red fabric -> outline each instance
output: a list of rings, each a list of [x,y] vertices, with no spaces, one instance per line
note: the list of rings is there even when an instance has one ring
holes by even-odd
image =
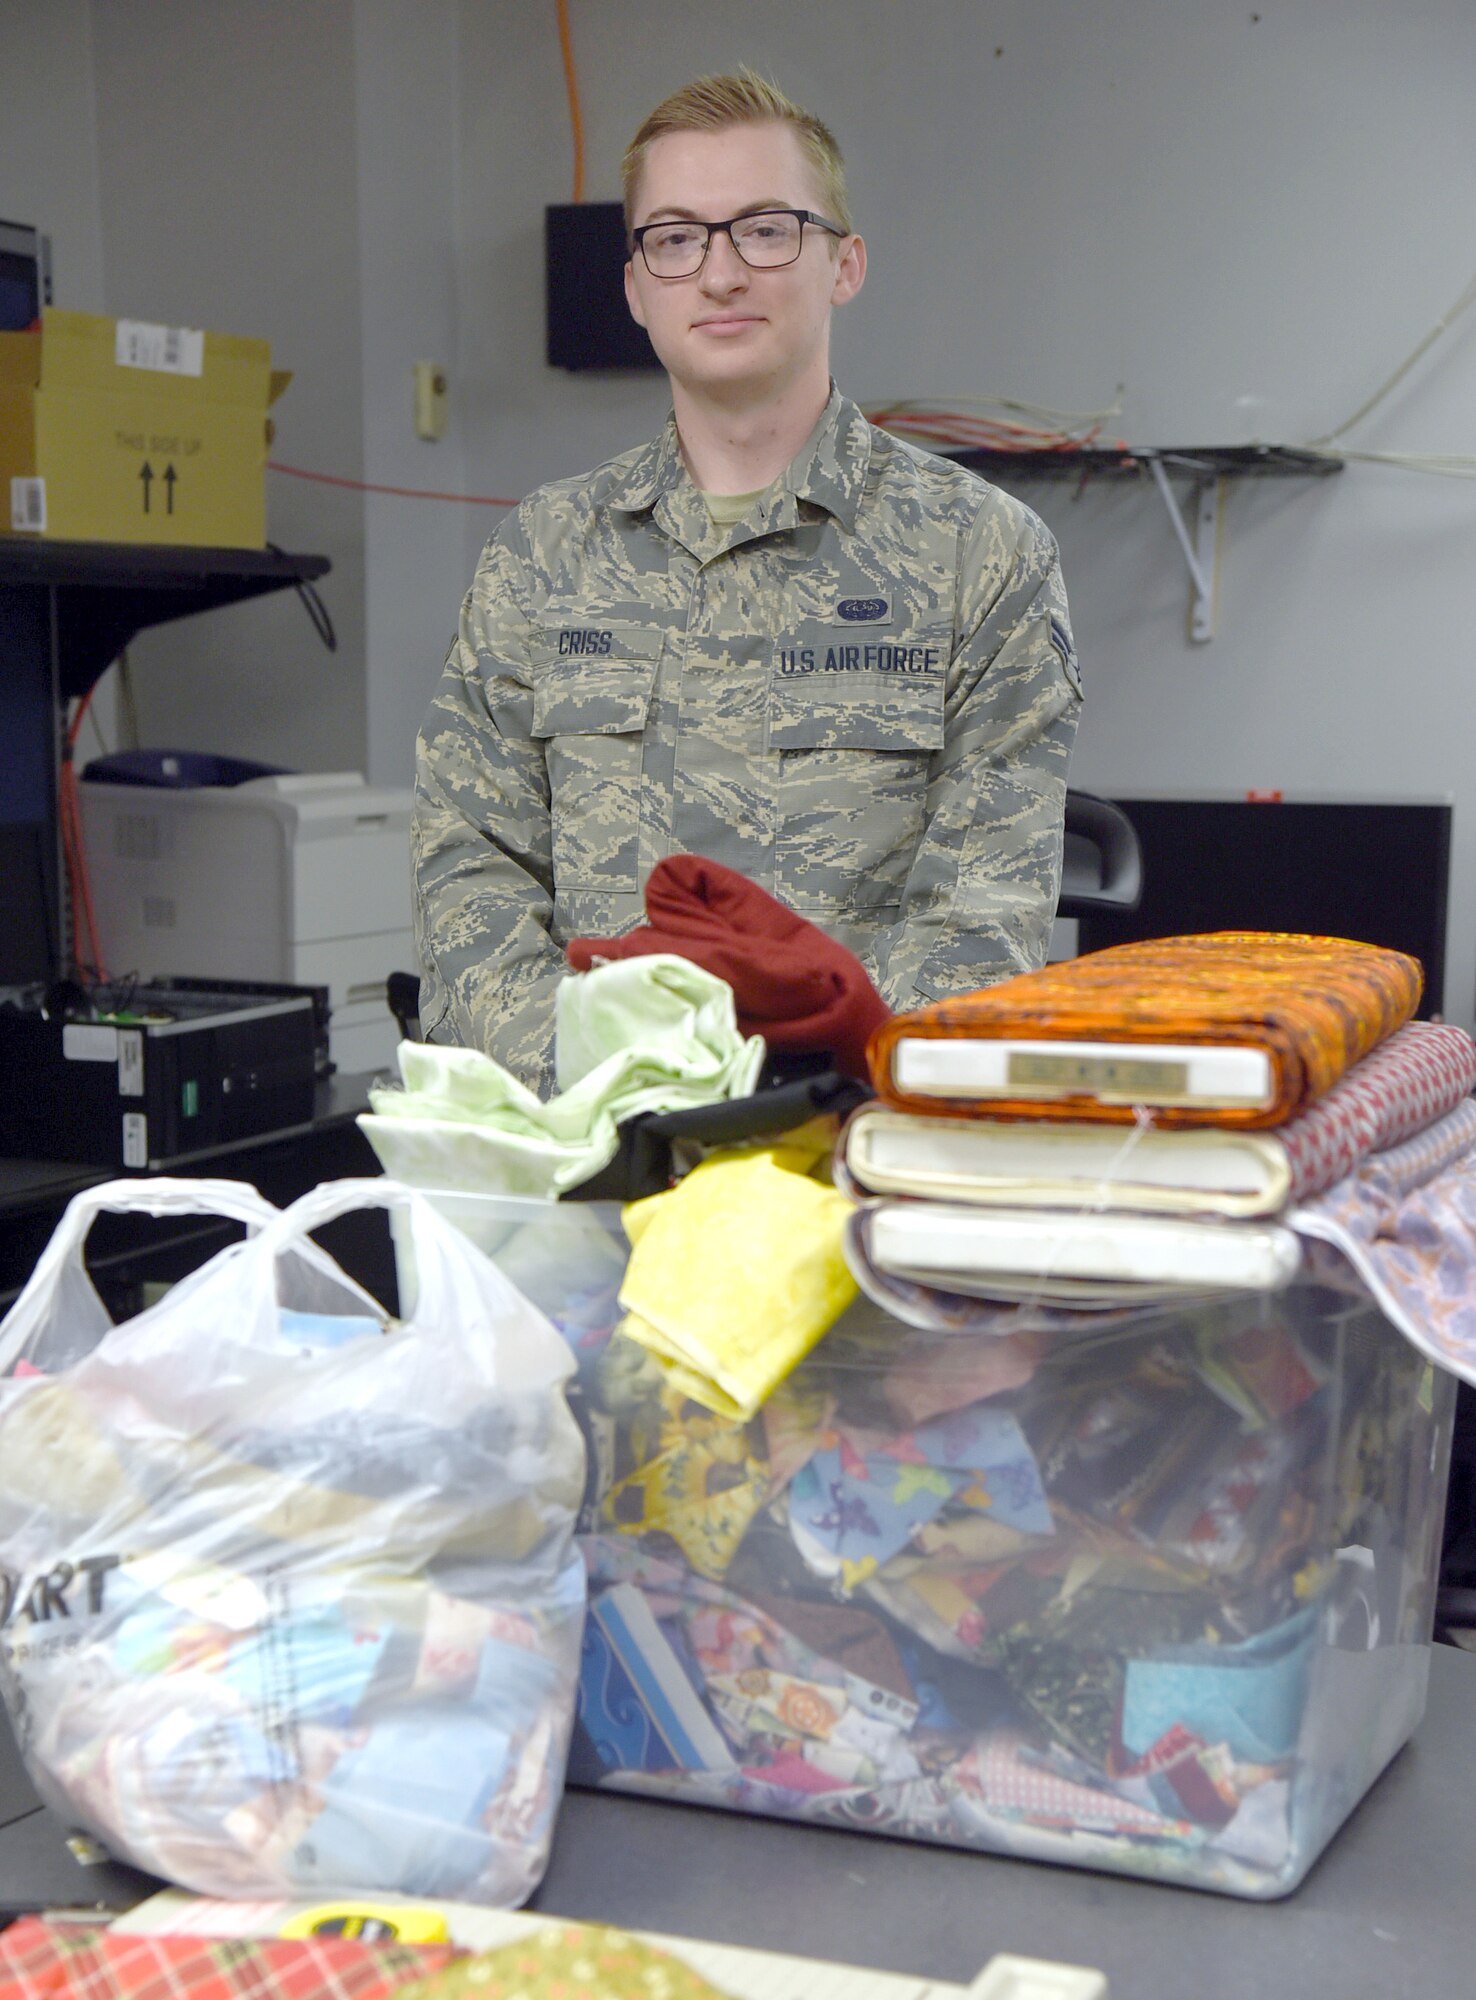
[[[596,958],[615,959],[669,952],[695,963],[733,987],[742,1032],[763,1035],[771,1050],[790,1052],[828,1051],[838,1070],[863,1079],[868,1075],[865,1054],[868,1037],[891,1014],[856,955],[737,872],[700,856],[678,855],[659,862],[646,880],[645,901],[649,923],[617,939],[575,938],[567,946],[568,961],[578,971],[588,971]]]
[[[383,2000],[412,1981],[440,1971],[459,1954],[455,1946],[387,1944],[333,1937],[300,1940],[207,1938],[185,1935],[121,1935],[105,1930],[25,1918],[0,1934],[0,2000],[155,2000]]]

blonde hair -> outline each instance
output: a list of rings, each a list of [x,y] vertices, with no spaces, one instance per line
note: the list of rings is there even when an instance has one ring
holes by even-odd
[[[656,139],[677,132],[713,132],[744,124],[779,123],[793,128],[818,182],[823,210],[828,218],[849,235],[852,223],[843,157],[832,132],[817,116],[800,108],[772,83],[743,66],[736,74],[702,76],[673,93],[649,114],[625,151],[621,167],[626,228],[633,227],[635,198],[649,148]]]

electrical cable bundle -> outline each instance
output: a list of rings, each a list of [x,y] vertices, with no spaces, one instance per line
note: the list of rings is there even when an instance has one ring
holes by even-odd
[[[902,398],[866,410],[869,421],[896,434],[928,445],[1015,454],[1067,452],[1102,444],[1104,427],[1122,412],[1121,393],[1111,405],[1100,411],[1085,413],[1063,411],[1001,397]],[[1130,457],[1129,448],[1120,438],[1109,437],[1105,443]]]
[[[1476,301],[1476,275],[1460,295],[1388,378],[1357,410],[1331,431],[1306,443],[1304,449],[1324,456],[1392,465],[1403,469],[1463,478],[1476,478],[1476,454],[1449,454],[1362,450],[1338,442],[1386,400],[1436,342]]]

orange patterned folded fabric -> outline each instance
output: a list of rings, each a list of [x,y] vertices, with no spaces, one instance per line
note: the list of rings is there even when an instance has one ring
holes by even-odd
[[[1119,945],[896,1016],[876,1030],[867,1050],[875,1088],[887,1104],[924,1114],[1133,1122],[1137,1105],[1147,1105],[1158,1125],[1210,1125],[1256,1129],[1278,1126],[1324,1094],[1350,1067],[1413,1016],[1424,979],[1417,960],[1392,950],[1342,939],[1282,933],[1222,932]]]

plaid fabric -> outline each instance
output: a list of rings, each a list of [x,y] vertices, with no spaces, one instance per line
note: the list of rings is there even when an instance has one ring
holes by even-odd
[[[1349,1068],[1411,1018],[1419,1001],[1423,977],[1418,961],[1398,952],[1340,939],[1281,933],[1224,932],[1124,944],[1023,974],[977,992],[945,998],[881,1024],[868,1047],[873,1080],[880,1097],[893,1108],[930,1115],[978,1117],[984,1111],[978,1099],[911,1095],[892,1083],[893,1049],[902,1038],[1076,1040],[1127,1046],[1148,1042],[1264,1049],[1273,1069],[1275,1101],[1266,1109],[1156,1106],[1153,1121],[1160,1126],[1277,1127],[1323,1095]],[[1025,1096],[989,1100],[986,1115],[1132,1124],[1134,1107],[1077,1097],[1035,1098]]]
[[[185,1936],[137,1936],[25,1917],[0,1934],[0,2000],[194,2000],[378,2000],[403,1988],[407,1982],[442,1970],[458,1953],[452,1945],[373,1944],[344,1938],[219,1940]]]
[[[1362,1060],[1318,1102],[1276,1134],[1287,1155],[1292,1175],[1290,1198],[1299,1201],[1330,1187],[1349,1173],[1369,1153],[1395,1147],[1455,1109],[1476,1085],[1476,1041],[1462,1028],[1445,1024],[1410,1022]]]

